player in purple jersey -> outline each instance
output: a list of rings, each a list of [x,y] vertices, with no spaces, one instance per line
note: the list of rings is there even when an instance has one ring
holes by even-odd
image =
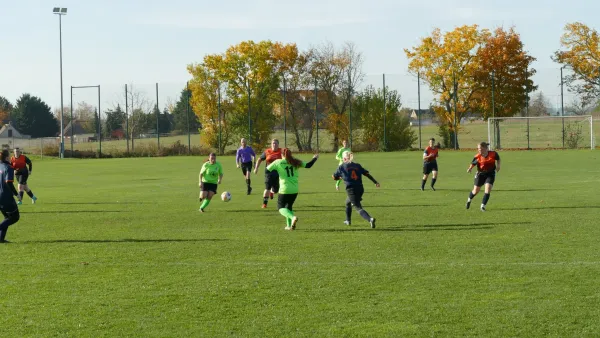
[[[247,192],[248,196],[252,191],[251,184],[251,173],[256,155],[252,147],[248,146],[245,137],[240,140],[241,146],[237,151],[236,156],[236,164],[237,168],[241,168],[244,176],[246,180],[247,188]]]

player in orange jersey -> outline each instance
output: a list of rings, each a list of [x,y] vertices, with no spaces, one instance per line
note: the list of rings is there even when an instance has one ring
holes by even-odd
[[[21,153],[20,149],[18,147],[14,149],[14,156],[10,158],[10,163],[15,172],[15,174],[18,184],[18,200],[17,204],[22,204],[24,192],[27,192],[28,196],[32,199],[32,203],[36,203],[37,197],[33,193],[29,187],[27,181],[32,172],[32,162],[28,157]]]
[[[480,209],[482,211],[486,211],[486,206],[489,200],[492,188],[495,181],[496,173],[500,171],[501,163],[499,154],[495,151],[488,150],[489,144],[482,142],[478,146],[478,153],[476,154],[467,170],[469,174],[475,166],[477,169],[477,173],[475,174],[474,185],[472,192],[470,192],[466,205],[466,209],[469,209],[472,199],[477,195],[481,188],[481,187],[485,185],[484,191],[484,195]]]
[[[425,185],[427,181],[429,174],[432,174],[431,189],[435,191],[434,185],[435,185],[437,179],[438,171],[437,158],[440,145],[439,144],[435,145],[435,139],[431,138],[429,141],[429,146],[425,150],[423,154],[423,174],[424,174],[422,179],[421,190],[424,191]]]
[[[277,171],[270,171],[266,169],[266,167],[276,160],[282,159],[282,150],[279,146],[279,142],[276,138],[271,141],[271,148],[266,149],[259,158],[256,164],[254,169],[254,173],[257,174],[261,162],[266,161],[265,169],[265,189],[263,195],[263,201],[262,208],[266,208],[268,203],[269,198],[272,199],[275,193],[278,193],[279,187],[279,176]]]

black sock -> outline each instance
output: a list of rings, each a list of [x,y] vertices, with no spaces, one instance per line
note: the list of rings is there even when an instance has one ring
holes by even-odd
[[[22,200],[23,198],[24,192],[22,191],[20,191],[18,192],[19,196],[19,200]]]
[[[0,224],[0,241],[5,240],[5,237],[9,226],[15,223],[15,222],[13,219],[9,218],[5,218]]]
[[[246,183],[249,188],[251,185],[251,179],[246,179]]]
[[[269,197],[263,197],[263,204],[265,204],[265,206],[268,202]]]
[[[350,203],[346,204],[346,210],[345,208],[346,215],[346,219],[349,223],[351,221],[352,207]]]
[[[423,179],[422,181],[421,188],[424,189],[426,183],[426,179]]]
[[[0,241],[4,241],[5,239],[8,228],[8,226],[6,229],[2,230],[1,226],[0,229]]]
[[[432,178],[431,187],[435,187],[434,186],[436,182],[437,178]]]
[[[476,196],[471,192],[470,192],[469,197],[470,201],[471,200]]]
[[[27,192],[28,196],[31,198],[35,197],[34,196],[33,192],[31,190]]]
[[[489,193],[485,193],[483,198],[482,203],[484,205],[486,205],[489,200],[490,196],[490,194]]]
[[[365,220],[370,221],[371,217],[364,209],[361,209],[359,212],[359,213]]]

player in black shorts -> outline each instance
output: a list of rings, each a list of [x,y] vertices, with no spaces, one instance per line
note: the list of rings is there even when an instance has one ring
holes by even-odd
[[[370,175],[368,171],[359,164],[353,162],[353,153],[347,151],[343,153],[342,158],[344,163],[338,167],[337,171],[333,175],[333,180],[343,180],[346,186],[347,197],[346,202],[346,220],[343,222],[347,225],[351,225],[352,205],[362,217],[370,223],[371,228],[375,228],[375,218],[371,217],[363,208],[361,203],[364,192],[364,187],[362,181],[362,177],[363,175],[367,177],[379,188],[380,184]]]
[[[13,197],[18,195],[13,183],[14,177],[14,170],[8,161],[9,153],[5,148],[0,154],[0,211],[4,217],[4,219],[0,224],[0,243],[8,243],[5,238],[9,227],[19,221],[20,217],[18,207]]]
[[[434,186],[437,180],[438,171],[438,167],[437,160],[440,144],[435,145],[435,139],[431,138],[429,141],[429,146],[424,150],[423,157],[423,176],[421,186],[421,190],[424,191],[425,185],[427,181],[429,174],[433,174],[431,184],[431,189],[435,191]]]
[[[469,209],[472,199],[477,195],[481,188],[481,187],[485,185],[484,191],[484,195],[480,209],[482,211],[486,211],[486,206],[489,200],[492,188],[495,182],[496,174],[500,169],[501,164],[499,155],[497,152],[488,150],[489,145],[485,142],[481,142],[478,146],[478,154],[476,154],[467,170],[469,174],[474,167],[477,167],[477,172],[474,179],[474,186],[472,192],[470,192],[466,205],[466,209]]]
[[[253,166],[253,162],[255,159],[256,155],[252,147],[248,146],[245,137],[240,140],[241,146],[236,153],[236,164],[237,168],[241,168],[244,176],[246,180],[247,188],[247,193],[249,196],[252,190],[251,183],[251,174]]]

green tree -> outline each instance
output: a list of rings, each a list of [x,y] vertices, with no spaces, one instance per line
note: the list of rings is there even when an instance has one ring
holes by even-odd
[[[24,134],[34,137],[55,137],[59,132],[59,126],[49,106],[39,98],[26,93],[19,98],[13,111],[13,119],[15,123],[15,127]]]
[[[190,132],[194,132],[201,128],[201,125],[198,119],[198,117],[195,113],[192,108],[191,101],[191,90],[184,88],[181,93],[179,100],[175,104],[173,109],[171,112],[173,120],[173,131],[180,134],[187,133],[188,129],[188,121],[189,123],[189,128]],[[189,103],[189,117],[188,114],[188,101]]]
[[[113,132],[120,129],[124,129],[123,125],[126,118],[125,113],[119,105],[113,110],[109,110],[105,112],[105,116],[106,116],[104,125],[105,125],[104,131],[104,135],[111,136]]]

